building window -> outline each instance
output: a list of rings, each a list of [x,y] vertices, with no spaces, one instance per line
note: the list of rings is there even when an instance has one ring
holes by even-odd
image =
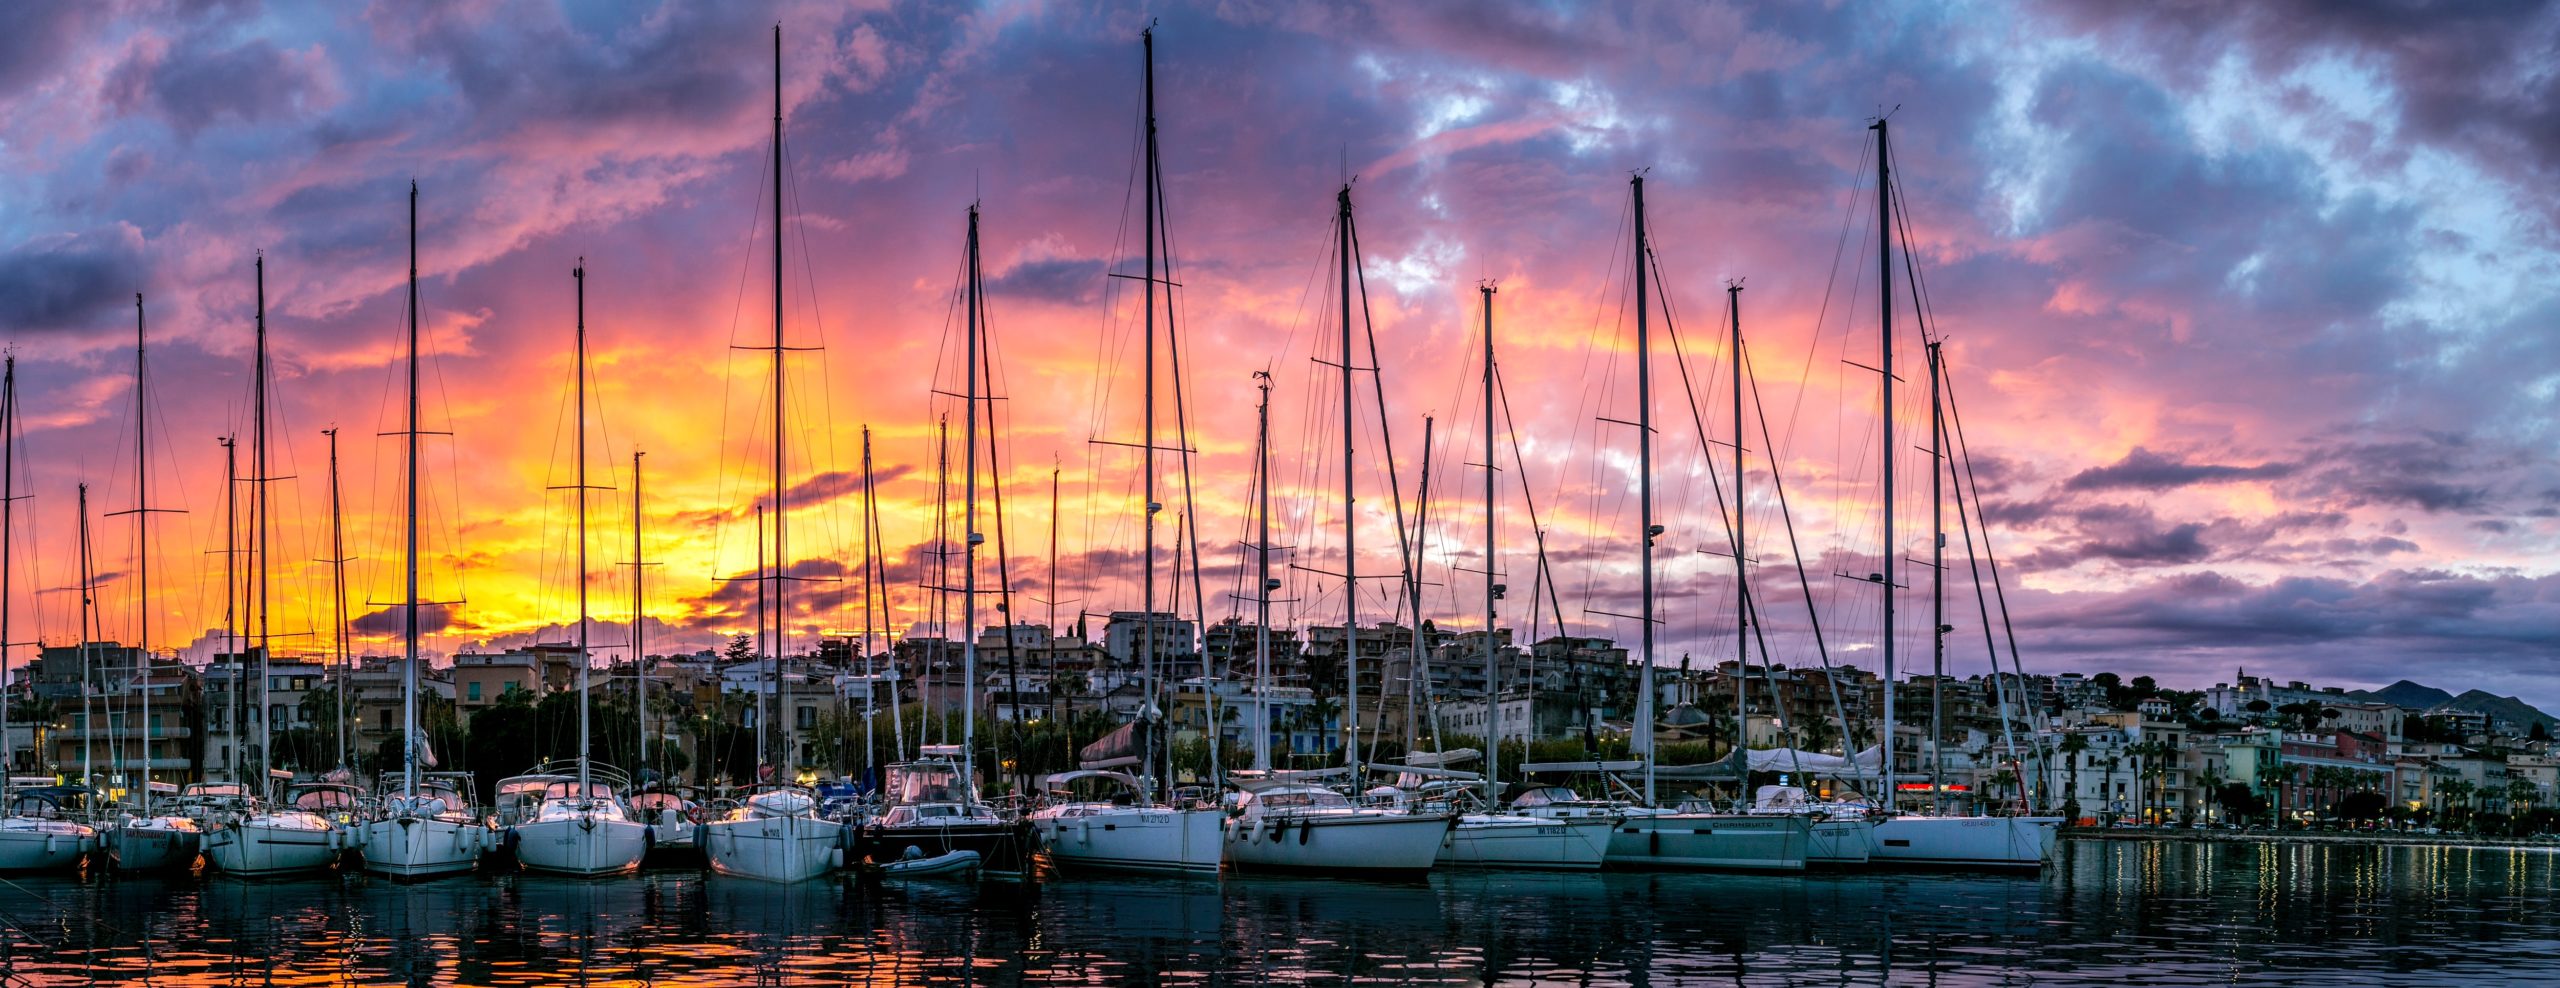
[[[391,719],[391,712],[387,707],[377,711],[378,715],[377,720],[379,730],[388,731],[392,728]]]
[[[472,702],[479,702],[482,698],[482,683],[475,680],[467,684],[467,699]]]
[[[510,679],[503,682],[501,694],[519,689],[519,681]]]
[[[815,708],[806,706],[797,708],[796,717],[796,727],[801,730],[811,730],[815,728],[817,723],[817,712]]]

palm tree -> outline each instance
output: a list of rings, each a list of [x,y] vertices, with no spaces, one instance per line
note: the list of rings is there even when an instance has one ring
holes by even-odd
[[[2521,836],[2530,817],[2538,787],[2528,780],[2520,778],[2511,778],[2506,787],[2507,809],[2512,835]]]
[[[1989,780],[1995,794],[2014,790],[2020,780],[2019,776],[2014,770],[2004,767]]]
[[[2113,824],[2120,811],[2113,786],[2113,777],[2124,759],[2119,755],[2112,754],[2107,757],[2096,759],[2095,763],[2105,770],[2102,776],[2102,794],[2109,817],[2109,824]]]
[[[2081,760],[2079,756],[2088,750],[2089,745],[2085,736],[2075,732],[2065,736],[2058,747],[2066,762],[2067,782],[2067,794],[2063,808],[2066,825],[2076,822],[2080,817],[2078,774]]]

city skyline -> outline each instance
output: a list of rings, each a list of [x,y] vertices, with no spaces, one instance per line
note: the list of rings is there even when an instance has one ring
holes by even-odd
[[[2554,702],[2560,478],[2548,462],[2554,201],[2534,189],[2559,166],[2530,97],[2507,94],[2531,63],[2492,10],[2385,16],[2306,5],[2211,17],[2072,4],[1859,10],[1596,7],[1567,14],[1391,4],[1155,11],[1167,195],[1179,271],[1211,621],[1230,610],[1253,438],[1252,370],[1272,371],[1284,540],[1324,569],[1332,482],[1302,452],[1320,447],[1324,253],[1335,188],[1353,184],[1395,442],[1419,446],[1422,415],[1438,415],[1430,616],[1449,629],[1480,622],[1470,369],[1478,281],[1498,281],[1500,361],[1574,630],[1627,642],[1632,556],[1624,443],[1591,423],[1624,414],[1626,175],[1645,167],[1666,291],[1710,380],[1727,278],[1748,278],[1744,320],[1836,658],[1872,669],[1873,616],[1832,577],[1873,559],[1872,385],[1840,362],[1873,360],[1873,296],[1855,283],[1867,122],[1891,111],[1904,204],[1963,410],[2028,672],[2096,671],[2204,682],[2242,665],[2280,678],[2378,687],[2401,678]],[[590,469],[609,475],[590,552],[600,621],[625,615],[629,453],[647,449],[653,641],[697,647],[752,625],[753,505],[763,485],[759,344],[766,333],[770,25],[783,23],[793,342],[830,347],[793,370],[798,575],[851,576],[863,424],[874,427],[899,629],[919,619],[937,416],[951,411],[952,295],[966,207],[984,208],[1015,620],[1040,620],[1051,597],[1091,611],[1135,610],[1132,460],[1093,446],[1134,433],[1130,294],[1104,275],[1131,270],[1140,10],[797,5],[401,10],[282,4],[190,8],[39,6],[12,11],[0,80],[0,328],[17,346],[38,569],[18,573],[24,628],[64,636],[72,484],[91,481],[96,513],[130,507],[132,294],[152,306],[155,502],[190,512],[158,523],[152,645],[205,654],[219,617],[220,432],[244,432],[252,257],[266,251],[279,394],[280,650],[327,651],[324,426],[343,429],[358,653],[393,643],[392,446],[403,271],[405,187],[419,181],[432,427],[456,434],[433,458],[433,598],[454,601],[435,647],[558,638],[571,609],[563,476],[573,266],[584,264],[601,410]],[[1665,661],[1731,657],[1730,562],[1694,552],[1725,537],[1700,476],[1714,466],[1676,390],[1655,400],[1669,480]],[[1773,629],[1802,627],[1758,449],[1753,539]],[[1523,624],[1530,544],[1516,478],[1504,477],[1506,624]],[[113,629],[131,624],[125,519],[95,519]],[[809,583],[794,633],[860,631],[840,583]],[[1051,465],[1062,473],[1062,587],[1045,586]],[[1362,476],[1366,547],[1393,546],[1381,477]],[[1981,672],[1981,629],[1966,589],[1951,672]],[[1321,579],[1292,576],[1298,624],[1328,621]],[[1901,542],[1926,529],[1925,506],[1903,501]],[[1422,460],[1398,452],[1407,498]],[[1811,665],[1799,634],[1775,658]],[[1732,427],[1709,401],[1708,440]]]

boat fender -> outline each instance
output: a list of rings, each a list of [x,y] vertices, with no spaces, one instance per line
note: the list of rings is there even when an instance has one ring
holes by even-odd
[[[1276,843],[1285,839],[1289,821],[1285,816],[1269,820],[1270,826],[1269,835],[1271,840]]]
[[[657,842],[656,831],[656,825],[654,823],[644,826],[644,848],[654,848]]]
[[[1302,846],[1307,844],[1311,835],[1313,828],[1310,823],[1302,823],[1298,830],[1298,843]]]

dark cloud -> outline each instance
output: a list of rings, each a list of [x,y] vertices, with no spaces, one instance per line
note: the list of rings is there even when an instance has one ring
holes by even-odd
[[[2076,491],[2127,489],[2159,491],[2198,484],[2278,478],[2290,475],[2295,468],[2290,464],[2272,463],[2249,466],[2197,463],[2136,447],[2115,463],[2084,470],[2065,481],[2063,488]]]
[[[65,59],[79,51],[78,37],[109,10],[105,3],[40,3],[0,4],[0,94],[12,94],[23,87],[41,81]]]
[[[261,37],[227,47],[208,34],[190,32],[166,43],[143,46],[110,73],[105,81],[105,96],[120,112],[154,112],[184,136],[221,122],[254,123],[293,114],[326,97],[331,89],[326,61],[317,53],[292,53]]]
[[[2323,444],[2304,462],[2309,475],[2296,488],[2298,492],[2334,498],[2349,506],[2377,505],[2411,507],[2432,513],[2477,513],[2493,510],[2502,499],[2485,479],[2509,477],[2519,465],[2520,454],[2484,446],[2463,435],[2448,433],[2427,433],[2404,437],[2360,437]]]
[[[2120,36],[2156,53],[2188,87],[2208,86],[2206,70],[2226,51],[2245,55],[2260,74],[2278,75],[2324,57],[2341,57],[2378,70],[2394,91],[2397,122],[2410,138],[2458,153],[2528,189],[2548,189],[2560,170],[2560,77],[2548,69],[2560,28],[2560,11],[2546,0],[2488,0],[2484,2],[2345,4],[2290,0],[2234,6],[2199,0],[2124,5],[2097,0],[2060,0],[2045,5],[2064,13],[2064,22]],[[2560,197],[2541,195],[2545,209],[2560,209]]]
[[[357,616],[349,621],[349,630],[357,636],[375,638],[404,638],[406,633],[406,612],[404,607],[391,606]],[[426,604],[419,608],[419,634],[432,635],[467,629],[469,624],[460,620],[458,605]]]
[[[2116,592],[2055,595],[2049,605],[2020,611],[2019,627],[2033,630],[2044,646],[2071,650],[2189,648],[2245,658],[2267,648],[2349,644],[2372,659],[2396,653],[2549,658],[2560,641],[2560,577],[2474,576],[2431,570],[2392,570],[2362,582],[2322,577],[2287,577],[2257,585],[2212,571],[2172,577]],[[2538,672],[2546,677],[2560,673],[2557,668]]]
[[[1025,260],[986,282],[987,293],[994,297],[1017,296],[1061,304],[1082,304],[1097,297],[1106,263],[1099,259],[1067,258]]]
[[[148,274],[138,235],[131,228],[109,228],[75,236],[43,238],[0,254],[0,323],[14,332],[76,331],[93,328],[129,316],[134,294],[147,288]]]

